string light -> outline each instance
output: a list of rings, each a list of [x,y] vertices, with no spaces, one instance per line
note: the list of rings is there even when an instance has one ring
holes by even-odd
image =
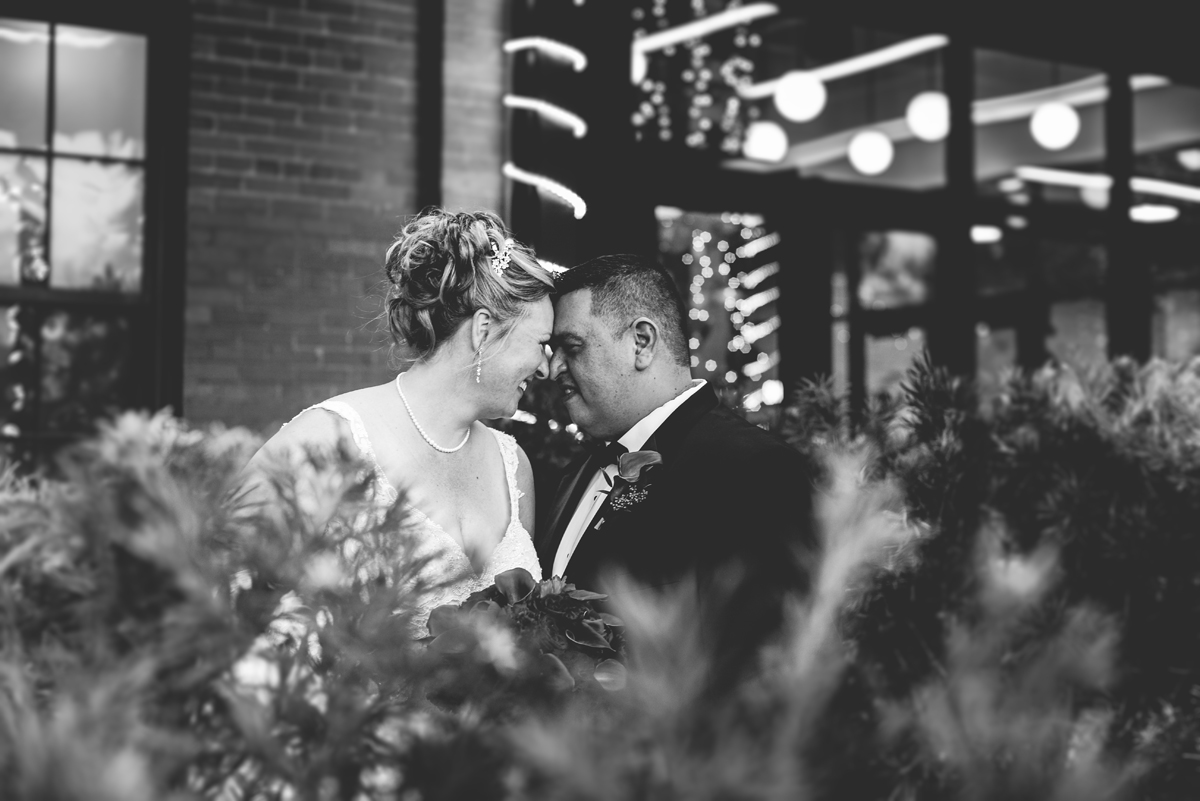
[[[742,149],[743,153],[747,158],[762,161],[779,162],[787,155],[789,144],[786,133],[782,127],[775,122],[767,121],[755,121],[748,126]]]
[[[1000,123],[1029,117],[1044,103],[1058,101],[1076,108],[1104,102],[1109,97],[1104,75],[1098,75],[1068,83],[1037,90],[974,101],[972,108],[972,121],[977,126]],[[836,161],[847,156],[848,144],[856,134],[870,130],[878,130],[894,142],[905,141],[915,135],[905,119],[883,121],[840,131],[793,145],[789,147],[786,159],[780,168],[811,170]],[[1131,89],[1136,92],[1167,86],[1171,83],[1163,77],[1151,75],[1137,75],[1130,78]]]
[[[506,177],[535,187],[557,197],[572,207],[575,219],[581,219],[586,215],[587,207],[583,199],[576,193],[564,186],[544,176],[532,173],[517,167],[510,162],[503,165],[503,172]]]
[[[506,95],[503,100],[504,107],[510,108],[533,111],[546,120],[558,125],[571,129],[575,138],[583,138],[587,133],[587,124],[581,117],[563,108],[540,99],[511,95]]]
[[[827,91],[823,82],[809,71],[793,71],[787,73],[778,81],[774,94],[774,103],[779,112],[785,119],[795,122],[806,122],[815,118],[823,111],[827,101]]]
[[[778,233],[772,233],[747,243],[737,249],[736,253],[739,258],[752,258],[758,255],[764,251],[776,245],[782,240]]]
[[[1081,189],[1091,188],[1107,190],[1111,188],[1112,178],[1106,174],[1086,173],[1031,166],[1018,166],[1014,171],[1017,176],[1026,181],[1073,187]],[[1152,194],[1200,204],[1200,188],[1162,180],[1142,177],[1133,177],[1130,182],[1131,189],[1142,194]]]
[[[1081,121],[1078,113],[1071,105],[1061,102],[1050,102],[1039,106],[1030,118],[1030,131],[1035,141],[1045,149],[1055,151],[1067,148],[1077,139],[1081,128]]]
[[[868,71],[927,52],[945,47],[949,42],[948,37],[940,34],[931,34],[900,42],[883,48],[819,67],[807,72],[823,83]],[[776,93],[780,82],[788,76],[744,87],[739,91],[743,98],[751,99],[762,98]]]
[[[772,262],[758,268],[746,274],[740,279],[740,283],[748,289],[753,289],[764,280],[777,274],[780,268],[779,262]]]
[[[741,300],[737,304],[737,309],[743,315],[750,315],[760,308],[777,300],[780,296],[780,289],[777,287],[773,287]]]
[[[581,72],[585,70],[588,62],[585,54],[577,48],[558,41],[543,37],[522,37],[507,41],[503,46],[504,52],[513,53],[528,49],[533,49],[551,58],[570,63],[576,72]]]
[[[741,334],[745,342],[752,344],[765,336],[776,331],[780,327],[781,319],[778,314],[761,323],[757,324],[746,325],[741,328]]]
[[[909,128],[918,139],[927,142],[938,142],[948,135],[950,127],[949,106],[948,98],[944,93],[935,91],[925,91],[914,96],[907,106],[905,118]]]
[[[694,39],[700,39],[714,32],[776,14],[780,9],[772,3],[752,3],[747,5],[730,9],[684,24],[635,38],[631,47],[631,82],[638,85],[645,79],[648,68],[647,53],[659,50]]]
[[[847,155],[853,167],[862,174],[870,176],[882,174],[890,167],[894,157],[894,147],[887,135],[878,130],[866,130],[855,134],[848,144]]]

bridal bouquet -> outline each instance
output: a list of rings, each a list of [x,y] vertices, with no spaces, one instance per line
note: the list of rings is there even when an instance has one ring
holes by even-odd
[[[429,621],[430,648],[441,653],[454,653],[463,650],[466,643],[478,640],[480,629],[497,625],[515,635],[518,644],[540,662],[540,674],[553,686],[561,690],[591,689],[597,685],[607,691],[618,691],[625,686],[623,623],[614,615],[599,611],[595,602],[606,600],[606,595],[579,589],[559,577],[537,581],[522,567],[497,574],[492,586],[472,594],[462,604],[441,606],[432,610]]]

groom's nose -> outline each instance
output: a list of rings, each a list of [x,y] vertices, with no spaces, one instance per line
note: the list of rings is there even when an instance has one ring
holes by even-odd
[[[535,375],[539,380],[544,380],[550,375],[550,364],[549,359],[553,357],[548,346],[543,349],[542,358],[539,363]]]
[[[553,379],[557,379],[560,374],[564,371],[566,366],[562,348],[555,348],[552,353],[549,363],[549,378]]]

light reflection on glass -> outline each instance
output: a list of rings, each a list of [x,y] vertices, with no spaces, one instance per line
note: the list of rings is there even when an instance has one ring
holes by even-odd
[[[16,305],[0,306],[0,436],[7,437],[19,436],[29,425],[32,408],[31,384],[36,380],[34,376],[33,341],[28,329],[31,313]]]
[[[70,159],[57,159],[53,175],[51,245],[52,264],[50,285],[55,288],[107,290],[134,293],[140,291],[142,270],[143,200],[143,171],[136,167]]]
[[[46,163],[44,158],[0,154],[0,285],[43,284],[46,280],[48,272],[44,251],[45,224],[46,220],[45,194]]]
[[[1104,303],[1099,298],[1082,298],[1054,303],[1051,307],[1051,334],[1046,341],[1047,349],[1053,357],[1079,371],[1088,371],[1099,367],[1107,362],[1107,342]]]
[[[88,429],[98,417],[115,411],[127,402],[130,361],[130,335],[128,322],[122,317],[59,311],[47,316],[42,326],[41,424],[44,429],[54,431],[83,431]]]
[[[901,386],[908,371],[919,357],[926,346],[925,332],[919,328],[912,328],[905,332],[890,336],[876,337],[868,335],[865,339],[867,379],[866,383],[868,395],[874,395],[885,393],[894,395],[900,392]]]
[[[49,71],[49,28],[48,24],[7,19],[0,19],[0,148],[44,148],[46,144],[46,93]]]
[[[859,301],[864,309],[890,308],[924,303],[931,298],[931,282],[937,254],[936,240],[927,234],[907,231],[885,231],[864,233],[859,243],[860,273],[861,277],[858,292]]]
[[[56,28],[56,88],[54,147],[58,152],[133,159],[144,158],[145,151],[146,41],[144,37],[109,31],[63,25]]]

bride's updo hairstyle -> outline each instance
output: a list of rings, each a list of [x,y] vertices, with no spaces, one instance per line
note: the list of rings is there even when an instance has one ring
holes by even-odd
[[[451,335],[479,309],[488,309],[500,326],[501,336],[527,311],[527,305],[548,296],[554,287],[552,275],[541,267],[530,250],[519,243],[505,246],[510,235],[497,215],[486,211],[453,214],[440,209],[429,209],[408,223],[386,252],[385,270],[391,285],[386,296],[386,311],[389,330],[396,344],[408,350],[411,358],[424,359],[432,355]],[[493,268],[493,257],[506,251],[509,257],[502,272]],[[489,346],[497,341],[489,337]]]

